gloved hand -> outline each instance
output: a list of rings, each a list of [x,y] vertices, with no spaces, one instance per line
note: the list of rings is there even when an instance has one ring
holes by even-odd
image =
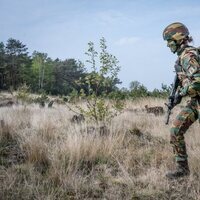
[[[174,98],[174,106],[180,103],[182,99],[182,97],[180,93],[177,93]]]
[[[182,97],[187,95],[188,93],[188,91],[189,85],[184,86],[182,89],[181,87],[180,94]]]

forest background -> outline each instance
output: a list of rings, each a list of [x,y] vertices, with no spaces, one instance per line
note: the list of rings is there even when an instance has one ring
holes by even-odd
[[[109,54],[109,63],[114,57],[115,63],[110,64],[116,67],[116,75],[106,74],[101,74],[101,77],[104,84],[100,84],[98,88],[98,96],[107,95],[105,97],[122,99],[152,96],[153,97],[166,97],[169,93],[171,87],[162,83],[161,89],[156,89],[149,91],[146,86],[135,80],[132,81],[129,88],[119,88],[121,82],[117,76],[117,74],[120,70],[119,62],[116,57],[109,53],[106,44],[105,38],[100,39],[99,47],[100,51],[96,51],[93,41],[88,43],[88,48],[85,53],[88,57],[88,60],[84,61],[77,60],[73,58],[67,58],[63,60],[58,58],[54,59],[50,58],[47,53],[43,53],[35,50],[30,56],[27,46],[17,39],[9,38],[5,44],[1,41],[0,46],[0,90],[9,90],[11,91],[16,90],[25,85],[26,85],[30,92],[34,93],[56,95],[64,96],[70,98],[79,95],[84,88],[85,95],[89,95],[89,87],[87,81],[80,83],[80,80],[84,80],[85,78],[96,74],[101,67],[101,54],[106,52],[107,56]],[[89,65],[93,66],[90,72],[87,71]],[[96,87],[94,81],[90,86],[91,87]],[[104,47],[102,47],[102,43],[104,43]]]

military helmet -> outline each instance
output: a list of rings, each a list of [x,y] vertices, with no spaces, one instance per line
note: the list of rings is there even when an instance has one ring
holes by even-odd
[[[183,24],[179,22],[174,22],[176,23],[173,23],[169,25],[164,29],[163,34],[163,39],[166,40],[172,40],[179,41],[189,36],[189,31],[187,27]]]

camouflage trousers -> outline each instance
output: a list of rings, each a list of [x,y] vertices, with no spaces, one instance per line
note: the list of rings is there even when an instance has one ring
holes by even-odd
[[[182,109],[180,113],[178,114],[176,118],[173,122],[172,128],[170,130],[170,143],[172,144],[174,155],[175,153],[175,158],[177,162],[180,161],[186,161],[188,156],[187,154],[185,141],[184,139],[184,135],[185,133],[192,124],[199,118],[200,121],[200,99],[194,98],[192,98],[189,102],[188,100],[186,107]]]

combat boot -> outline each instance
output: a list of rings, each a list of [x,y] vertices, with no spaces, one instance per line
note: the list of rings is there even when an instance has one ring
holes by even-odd
[[[176,179],[182,177],[187,176],[191,173],[190,172],[188,164],[188,161],[187,160],[185,161],[179,161],[177,162],[177,166],[175,170],[174,171],[170,171],[166,173],[166,177],[170,179]]]

